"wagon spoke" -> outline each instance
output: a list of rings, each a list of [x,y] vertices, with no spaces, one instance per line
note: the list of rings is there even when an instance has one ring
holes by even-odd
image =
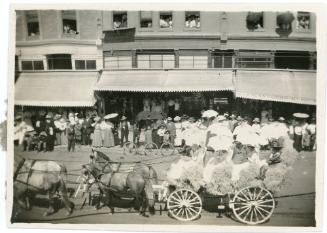
[[[264,215],[257,207],[256,210],[258,212],[262,219],[264,219],[265,216]]]
[[[244,205],[244,206],[236,208],[235,209],[236,211],[239,210],[249,207],[249,205]]]
[[[241,193],[243,194],[243,198],[244,196],[248,202],[250,200],[247,195],[243,192],[243,189]]]
[[[258,221],[259,220],[256,208],[253,208],[253,209],[255,216],[256,220]]]
[[[271,199],[267,199],[265,200],[258,200],[257,203],[259,204],[263,204],[271,202],[273,202],[273,200]]]
[[[264,189],[260,189],[260,190],[259,194],[258,194],[256,199],[254,200],[258,200],[258,199],[260,196],[263,190]]]
[[[251,208],[250,206],[242,219],[245,220],[246,220],[246,217],[247,219],[249,212],[250,214]]]
[[[263,211],[268,214],[270,214],[270,212],[261,207],[257,206],[257,208]]]

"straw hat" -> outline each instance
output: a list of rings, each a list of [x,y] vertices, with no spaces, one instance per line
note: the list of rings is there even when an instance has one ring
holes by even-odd
[[[244,119],[240,116],[239,116],[235,119],[238,121],[242,121]]]
[[[19,115],[15,117],[15,120],[21,120],[23,118],[21,117],[23,116]]]
[[[121,121],[123,121],[127,119],[127,117],[123,116],[122,115]]]
[[[174,119],[175,123],[176,121],[180,121],[182,119],[178,116],[174,117]]]
[[[45,118],[48,119],[52,119],[52,116],[49,114],[47,114]]]
[[[56,114],[54,117],[54,120],[58,120],[62,117],[61,116],[60,114]]]

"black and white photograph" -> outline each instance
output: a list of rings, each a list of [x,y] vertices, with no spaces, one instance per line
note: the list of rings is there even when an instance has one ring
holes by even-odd
[[[316,6],[261,8],[259,3],[255,8],[218,7],[168,4],[158,6],[134,5],[133,9],[129,5],[81,7],[77,6],[18,5],[12,7],[12,60],[15,70],[9,78],[12,85],[8,126],[8,151],[11,155],[11,172],[8,176],[9,225],[18,227],[27,223],[37,227],[56,228],[62,224],[73,227],[98,229],[122,226],[151,226],[150,230],[166,225],[173,229],[190,229],[194,226],[219,231],[219,227],[238,227],[242,229],[278,229],[282,227],[316,229],[321,223],[321,203],[323,147],[324,96],[318,97],[324,87],[318,83],[324,78],[319,69],[321,50],[316,46],[319,39],[319,20],[325,15]]]

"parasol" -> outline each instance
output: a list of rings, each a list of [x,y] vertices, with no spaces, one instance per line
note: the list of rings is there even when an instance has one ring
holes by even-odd
[[[110,119],[114,118],[118,116],[118,113],[112,113],[107,115],[103,118],[106,119]]]
[[[207,118],[216,117],[218,114],[219,113],[214,110],[208,110],[204,112],[203,112],[202,116],[203,118]]]
[[[309,115],[305,113],[294,113],[293,116],[297,118],[303,118],[304,119],[309,117]]]

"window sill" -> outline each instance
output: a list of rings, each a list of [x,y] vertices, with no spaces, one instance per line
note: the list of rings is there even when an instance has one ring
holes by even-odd
[[[79,38],[79,34],[72,34],[66,33],[68,34],[64,33],[62,34],[62,38],[66,38],[75,39]]]
[[[311,33],[312,32],[311,29],[295,29],[295,32],[298,33]]]
[[[261,28],[263,29],[259,29],[251,30],[247,29],[247,32],[265,32],[265,29]]]
[[[35,40],[40,40],[40,35],[36,35],[32,36],[28,36],[27,39],[28,40],[30,41]]]
[[[155,30],[151,27],[152,28],[141,28],[140,26],[139,31],[140,32],[152,32]]]
[[[196,28],[184,27],[184,31],[201,31],[201,26],[200,28],[194,27]]]
[[[159,28],[159,32],[160,31],[170,32],[173,31],[173,28]]]

